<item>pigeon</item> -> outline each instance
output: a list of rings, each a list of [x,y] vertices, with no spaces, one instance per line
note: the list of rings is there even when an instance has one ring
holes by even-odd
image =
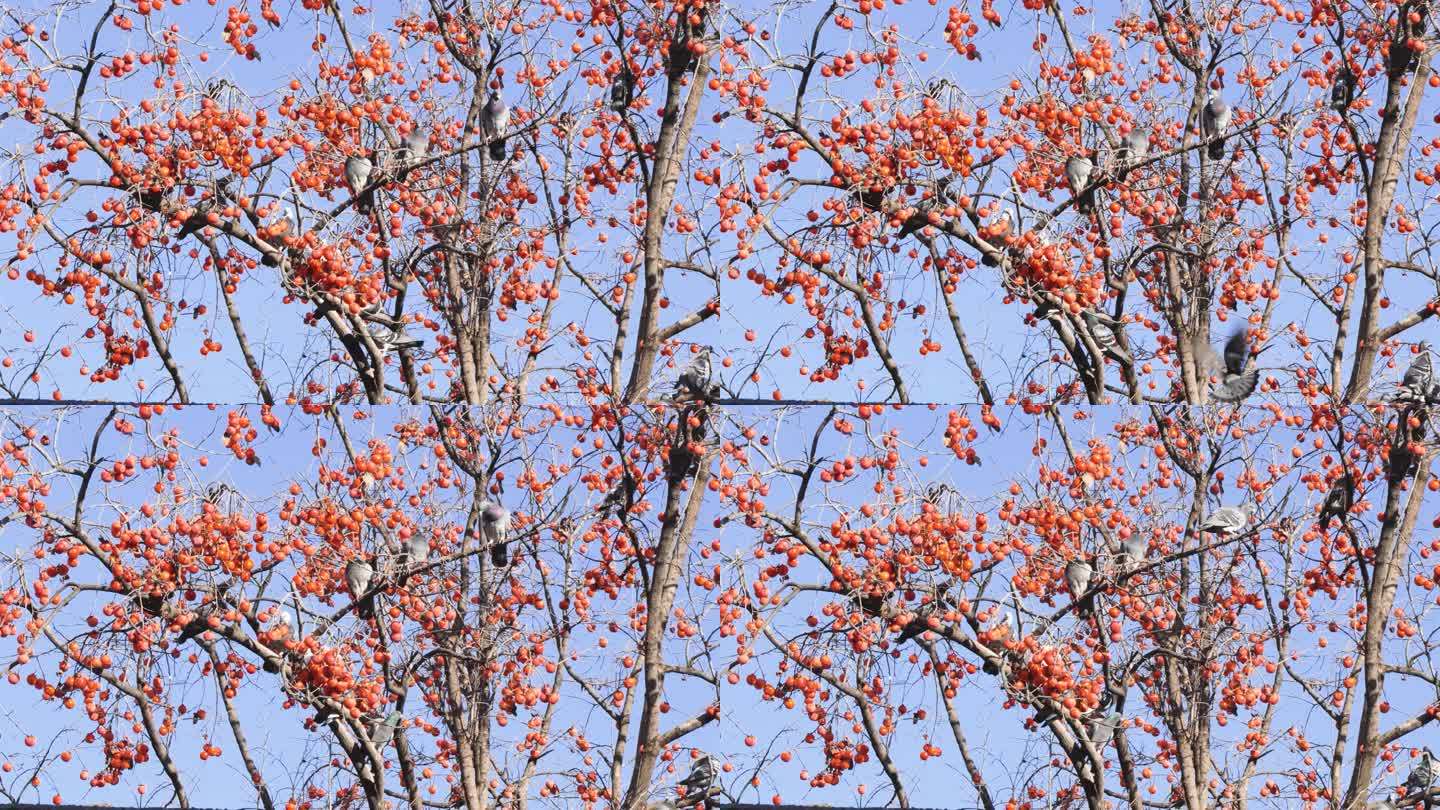
[[[1353,505],[1354,497],[1354,481],[1351,472],[1347,471],[1333,483],[1320,510],[1318,521],[1322,530],[1328,530],[1332,520],[1337,517],[1344,521]]]
[[[1137,128],[1122,136],[1120,145],[1116,151],[1117,161],[1120,165],[1118,173],[1120,179],[1125,180],[1133,166],[1148,157],[1151,141],[1149,133]]]
[[[286,212],[284,216],[288,226],[287,233],[299,238],[300,233],[303,220],[301,212],[298,193],[293,185],[289,188],[288,193],[291,198],[291,206]]]
[[[1123,715],[1118,712],[1111,712],[1101,717],[1092,720],[1087,727],[1087,732],[1091,741],[1097,744],[1102,744],[1111,739],[1123,721]]]
[[[1404,785],[1406,797],[1422,795],[1428,791],[1435,778],[1435,769],[1431,751],[1426,747],[1420,757],[1419,761],[1411,771]]]
[[[1228,128],[1232,117],[1231,108],[1220,96],[1218,91],[1211,90],[1201,113],[1201,132],[1204,139],[1211,142],[1207,150],[1208,157],[1212,160],[1218,160],[1223,157],[1225,149],[1224,134]]]
[[[360,558],[354,558],[347,563],[344,574],[347,587],[352,597],[360,601],[357,605],[357,611],[362,618],[370,618],[373,614],[373,604],[370,597],[365,596],[370,588],[374,573],[374,567],[368,559]]]
[[[378,748],[382,748],[393,740],[402,718],[402,713],[396,709],[382,719],[377,718],[371,725],[369,731],[372,743]]]
[[[359,155],[352,155],[346,158],[344,169],[345,181],[352,195],[360,194],[365,189],[369,182],[375,166],[370,158]],[[373,190],[369,190],[357,200],[356,207],[363,213],[369,213],[373,207]]]
[[[716,767],[711,757],[707,754],[702,753],[692,766],[691,770],[683,780],[679,783],[679,787],[684,788],[684,796],[688,799],[692,798],[697,799],[704,798],[710,791],[713,786],[716,776]]]
[[[1130,537],[1121,541],[1118,559],[1123,568],[1140,563],[1145,559],[1148,548],[1148,543],[1140,534],[1132,534]]]
[[[1356,77],[1347,64],[1343,64],[1337,73],[1331,89],[1330,100],[1330,109],[1340,112],[1346,111],[1353,102],[1356,85]]]
[[[1101,349],[1105,356],[1123,364],[1131,363],[1131,358],[1127,351],[1120,346],[1118,342],[1116,332],[1118,325],[1108,318],[1102,320],[1101,316],[1091,310],[1087,309],[1081,314],[1085,321],[1097,346]]]
[[[1072,599],[1080,599],[1089,590],[1093,572],[1093,566],[1089,561],[1083,558],[1077,558],[1067,563],[1064,572],[1065,583]],[[1083,617],[1090,614],[1090,608],[1087,602],[1078,606],[1078,610]]]
[[[1393,802],[1388,799],[1386,799],[1379,802],[1368,804],[1366,810],[1399,810],[1398,806]]]
[[[1089,213],[1093,211],[1094,205],[1094,189],[1085,190],[1089,183],[1094,167],[1093,163],[1089,157],[1082,155],[1073,155],[1067,159],[1064,169],[1067,182],[1073,194],[1077,194],[1076,206],[1083,213]]]
[[[428,539],[421,535],[417,534],[411,536],[407,543],[407,560],[412,565],[425,563],[428,559],[430,551],[430,545]]]
[[[1254,504],[1247,502],[1240,507],[1224,506],[1205,516],[1199,528],[1201,533],[1218,533],[1228,538],[1241,534],[1245,530],[1255,513],[1255,508]]]
[[[493,160],[503,160],[506,154],[505,140],[511,114],[509,107],[497,93],[492,92],[481,112],[481,128],[488,141],[489,157]]]
[[[427,134],[417,128],[413,130],[404,138],[402,147],[399,152],[400,162],[405,165],[425,158],[428,152],[430,139]]]
[[[382,357],[392,351],[418,348],[423,346],[423,339],[411,337],[405,330],[403,324],[398,324],[394,328],[378,323],[371,323],[369,327],[370,334],[380,351]]]
[[[702,346],[696,356],[685,369],[681,372],[677,381],[677,393],[688,399],[703,399],[708,395],[711,383],[712,368],[710,355],[712,350],[707,346]]]
[[[667,799],[657,802],[646,804],[646,810],[679,810],[678,806],[672,801]]]
[[[1399,391],[1396,396],[1396,400],[1417,401],[1425,401],[1432,391],[1433,375],[1432,360],[1427,342],[1422,341],[1419,346],[1419,354],[1407,369],[1403,376]]]
[[[1224,368],[1219,381],[1211,386],[1211,396],[1217,401],[1237,404],[1253,393],[1258,383],[1258,368],[1244,371],[1249,352],[1245,329],[1241,326],[1227,341],[1224,352]]]
[[[634,78],[627,64],[622,64],[621,71],[612,81],[609,91],[609,108],[614,111],[621,112],[628,109],[633,100],[633,86]]]
[[[491,560],[495,566],[502,567],[508,564],[508,534],[511,522],[510,513],[502,506],[486,501],[481,507],[481,522],[482,534],[489,545]]]

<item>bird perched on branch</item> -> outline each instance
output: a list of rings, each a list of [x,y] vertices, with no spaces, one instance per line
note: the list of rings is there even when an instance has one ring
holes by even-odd
[[[482,505],[480,518],[482,533],[489,547],[492,564],[501,567],[508,565],[508,534],[511,523],[511,517],[508,510],[497,504],[485,501]]]
[[[1150,148],[1151,140],[1150,135],[1141,129],[1135,128],[1121,138],[1121,143],[1116,152],[1117,161],[1120,165],[1119,170],[1119,178],[1124,180],[1134,165],[1147,157]]]
[[[1429,790],[1435,778],[1435,768],[1433,756],[1427,746],[1420,756],[1419,761],[1411,771],[1404,785],[1406,799],[1416,796],[1424,796]]]
[[[1320,510],[1318,522],[1322,530],[1328,530],[1332,520],[1338,518],[1344,521],[1353,505],[1355,484],[1352,474],[1348,470],[1333,483]]]
[[[1102,316],[1088,309],[1083,311],[1082,316],[1096,344],[1105,356],[1123,364],[1128,364],[1133,361],[1130,355],[1118,342],[1118,330],[1122,328],[1118,323],[1106,316]]]
[[[702,753],[692,766],[691,770],[678,786],[684,789],[683,797],[687,804],[701,801],[710,793],[717,775],[716,767],[712,758],[708,754]]]
[[[382,748],[393,740],[402,718],[402,713],[395,709],[384,718],[376,718],[371,725],[369,731],[371,741],[376,748]]]
[[[1240,534],[1244,532],[1255,514],[1256,508],[1253,503],[1247,502],[1240,507],[1226,506],[1217,509],[1204,517],[1199,528],[1201,533],[1216,533],[1229,538]]]
[[[364,194],[356,199],[356,208],[366,215],[373,210],[373,189],[366,190],[374,170],[374,164],[370,157],[359,155],[351,155],[346,158],[344,169],[345,183],[353,196]]]
[[[622,60],[621,69],[612,81],[609,91],[609,108],[614,111],[621,112],[629,108],[633,101],[634,81],[634,76],[627,63]]]
[[[1232,109],[1221,97],[1218,91],[1212,90],[1209,94],[1201,113],[1201,132],[1203,137],[1210,142],[1207,148],[1207,155],[1212,160],[1219,160],[1224,156],[1225,148],[1224,134],[1228,130],[1232,116]]]
[[[692,400],[706,400],[710,394],[712,373],[711,348],[707,346],[701,346],[698,353],[678,376],[676,389],[677,399]]]
[[[1093,161],[1086,155],[1071,155],[1067,160],[1064,169],[1067,183],[1073,195],[1076,195],[1076,207],[1083,213],[1090,214],[1094,209],[1094,189],[1087,189],[1094,169]]]
[[[1094,570],[1091,561],[1081,556],[1068,562],[1064,571],[1064,578],[1066,586],[1072,600],[1080,600],[1084,597],[1084,601],[1077,604],[1077,610],[1081,616],[1089,616],[1092,611],[1091,599],[1084,596],[1089,590]]]
[[[416,162],[427,157],[430,141],[429,135],[417,128],[405,136],[398,154],[399,161],[402,165]]]
[[[497,92],[491,92],[481,112],[480,122],[482,133],[486,136],[488,144],[488,152],[490,159],[498,161],[504,159],[506,155],[505,143],[511,115],[510,108]]]
[[[1338,112],[1345,112],[1353,102],[1357,81],[1354,72],[1350,69],[1348,64],[1342,64],[1333,82],[1330,97],[1330,108]]]
[[[1405,372],[1395,397],[1396,401],[1424,402],[1428,400],[1434,381],[1432,358],[1427,342],[1421,341],[1418,355]]]
[[[367,595],[374,575],[374,568],[369,559],[361,557],[352,559],[347,563],[344,574],[347,587],[353,599],[358,600],[356,610],[361,617],[367,619],[373,617],[373,595]]]
[[[417,533],[411,536],[406,545],[406,551],[407,563],[411,565],[422,564],[428,560],[430,551],[429,539]]]
[[[368,328],[372,338],[383,357],[393,351],[421,348],[424,340],[410,336],[406,331],[403,324],[396,324],[392,327],[379,323],[372,323]]]
[[[1144,561],[1148,551],[1148,543],[1145,538],[1138,533],[1133,533],[1131,536],[1121,541],[1118,560],[1122,568],[1126,568]]]

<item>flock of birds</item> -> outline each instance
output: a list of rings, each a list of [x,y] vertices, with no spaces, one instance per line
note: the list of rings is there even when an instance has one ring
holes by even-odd
[[[367,155],[353,154],[347,157],[344,166],[344,176],[347,187],[356,198],[356,206],[363,213],[369,214],[373,209],[374,191],[371,187],[377,168],[386,168],[377,148]],[[498,93],[491,92],[480,112],[479,121],[490,159],[497,161],[504,160],[506,153],[506,143],[512,111]],[[429,149],[429,136],[416,128],[404,137],[402,146],[396,156],[400,165],[408,164],[426,157]]]
[[[368,620],[374,616],[374,592],[381,583],[376,580],[376,555],[367,554],[348,560],[344,570],[344,577],[348,591],[356,603],[357,614]],[[509,564],[509,534],[511,526],[511,516],[507,508],[486,500],[480,508],[480,528],[482,537],[487,544],[492,564],[498,568]],[[398,569],[410,571],[429,561],[430,547],[428,538],[417,534],[409,539],[400,557]]]
[[[1206,152],[1209,159],[1218,160],[1224,156],[1226,137],[1232,118],[1232,110],[1217,91],[1211,91],[1201,111],[1200,122],[1202,137],[1208,142]],[[1065,163],[1064,170],[1067,183],[1075,197],[1076,208],[1088,215],[1094,211],[1094,188],[1090,186],[1098,153],[1094,150],[1086,150],[1082,153],[1070,156]],[[1148,156],[1152,140],[1148,133],[1136,128],[1123,135],[1115,152],[1121,179],[1139,162]]]

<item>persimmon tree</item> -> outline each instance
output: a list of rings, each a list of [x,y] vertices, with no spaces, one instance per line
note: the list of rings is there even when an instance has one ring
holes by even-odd
[[[1433,12],[1428,3],[1121,3],[1096,6],[1038,1],[1019,3],[796,3],[792,20],[805,31],[748,49],[753,79],[744,118],[754,126],[765,162],[749,166],[754,251],[774,258],[774,267],[749,270],[750,292],[727,290],[726,305],[781,299],[799,320],[779,358],[764,333],[748,336],[786,396],[954,402],[1207,402],[1214,368],[1208,349],[1244,327],[1261,373],[1260,394],[1284,401],[1366,401],[1386,392],[1391,354],[1433,331],[1437,289],[1427,222],[1433,203]],[[1203,125],[1212,92],[1229,111],[1229,128],[1210,136]],[[1085,179],[1077,189],[1066,173],[1071,160],[1083,160]]]
[[[767,8],[708,0],[364,4],[231,2],[225,5],[73,2],[61,14],[16,7],[1,38],[7,153],[0,220],[9,284],[3,382],[13,397],[205,401],[486,401],[493,396],[599,396],[631,402],[663,395],[671,356],[715,344],[733,398],[1009,402],[1207,402],[1217,346],[1243,326],[1261,396],[1285,402],[1377,400],[1433,322],[1440,282],[1429,260],[1434,98],[1432,10],[1427,2],[1120,4],[1097,8],[1056,3],[787,2]],[[348,186],[346,162],[367,160],[362,184]],[[489,128],[492,100],[508,111],[503,134]],[[1226,128],[1204,126],[1223,107]],[[1086,166],[1078,188],[1066,170]]]
[[[336,2],[272,3],[256,4],[71,3],[60,16],[36,8],[10,8],[4,41],[4,96],[14,107],[4,129],[25,144],[7,153],[2,220],[9,274],[6,385],[10,396],[188,401],[486,401],[542,392],[636,400],[649,394],[657,366],[718,312],[718,278],[726,257],[712,252],[708,236],[725,220],[698,221],[687,212],[703,207],[682,193],[682,172],[709,175],[722,167],[691,144],[712,58],[727,49],[717,24],[728,19],[715,3],[644,4],[503,2],[366,6]],[[492,97],[510,111],[504,133],[493,133],[486,123]]]
[[[718,749],[720,686],[726,668],[718,636],[739,614],[719,566],[704,563],[717,547],[700,518],[719,447],[705,406],[630,412],[490,409],[367,411],[340,408],[284,421],[253,409],[94,408],[5,414],[4,524],[8,535],[29,537],[30,547],[6,560],[0,626],[11,706],[29,689],[57,718],[53,739],[5,740],[6,791],[11,800],[70,796],[157,775],[156,799],[186,808],[224,761],[248,774],[258,806],[485,807],[548,806],[639,807],[685,773],[697,751]],[[511,512],[507,562],[498,566],[480,522],[484,502],[503,503]],[[346,570],[352,560],[365,560],[375,573],[357,594]]]
[[[1432,439],[1418,439],[1429,415],[1415,409],[1305,412],[1161,407],[1086,412],[1055,409],[1007,420],[999,436],[982,435],[975,411],[860,406],[780,413],[746,449],[747,467],[770,491],[721,492],[732,508],[725,520],[758,532],[757,563],[745,570],[750,664],[740,670],[753,705],[789,709],[796,719],[753,767],[781,794],[796,776],[813,787],[869,785],[880,801],[906,807],[942,767],[984,807],[1244,807],[1366,808],[1388,797],[1418,807],[1423,792],[1400,790],[1440,717],[1434,641],[1433,531],[1440,520]],[[1257,503],[1254,520],[1236,533],[1201,531],[1217,509]],[[1094,572],[1078,594],[1067,583],[1067,565],[1086,560]],[[1344,479],[1355,482],[1348,510],[1330,495]],[[743,688],[725,706],[744,705]]]

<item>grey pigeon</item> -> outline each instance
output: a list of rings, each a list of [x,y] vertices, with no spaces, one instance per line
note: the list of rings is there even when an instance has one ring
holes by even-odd
[[[299,238],[303,221],[300,206],[298,193],[293,185],[289,188],[288,193],[291,198],[291,207],[286,211],[285,218],[289,226],[287,233],[295,238]]]
[[[1094,208],[1094,189],[1087,189],[1094,168],[1094,164],[1089,157],[1082,155],[1072,155],[1067,160],[1064,169],[1067,183],[1073,194],[1077,195],[1076,206],[1083,213],[1090,213]]]
[[[1200,526],[1200,533],[1217,533],[1229,538],[1244,532],[1255,512],[1254,504],[1247,502],[1240,507],[1224,506],[1205,516]]]
[[[422,339],[412,337],[406,332],[403,324],[397,324],[394,328],[378,323],[371,323],[368,328],[372,338],[381,352],[382,357],[392,351],[420,348],[424,344]]]
[[[399,154],[401,162],[406,164],[421,160],[427,156],[430,140],[429,135],[417,128],[405,136],[402,147]]]
[[[1096,344],[1106,356],[1123,364],[1128,364],[1132,361],[1130,355],[1118,343],[1116,330],[1120,327],[1107,317],[1103,319],[1095,312],[1087,309],[1083,311],[1082,315]]]
[[[687,801],[703,799],[710,791],[714,784],[717,773],[713,759],[707,754],[702,753],[692,766],[691,770],[678,786],[685,789],[684,796]]]
[[[365,156],[357,155],[352,155],[346,158],[344,169],[345,181],[352,195],[358,195],[365,189],[369,182],[374,169],[374,165],[371,159]],[[373,189],[357,199],[356,206],[362,213],[369,213],[373,207]]]
[[[1117,161],[1120,165],[1120,178],[1124,178],[1135,163],[1142,161],[1148,156],[1151,139],[1149,134],[1143,130],[1135,128],[1121,138],[1120,144],[1116,152]]]
[[[393,740],[402,718],[401,711],[395,710],[383,719],[377,719],[371,724],[370,731],[371,740],[376,748],[382,748]]]
[[[373,605],[366,595],[370,588],[374,573],[374,568],[369,560],[362,558],[354,558],[347,563],[344,574],[347,587],[353,599],[361,600],[357,605],[357,612],[364,618],[369,618],[373,613]]]
[[[1228,104],[1221,98],[1218,91],[1211,90],[1201,113],[1201,132],[1204,139],[1211,142],[1207,150],[1208,157],[1212,160],[1219,160],[1224,156],[1225,148],[1224,134],[1228,130],[1232,116],[1232,111]]]
[[[488,141],[489,157],[493,160],[503,160],[506,154],[505,141],[511,115],[510,108],[498,94],[492,91],[481,111],[481,128]]]
[[[1123,715],[1119,712],[1111,712],[1103,716],[1095,719],[1088,724],[1087,731],[1090,740],[1097,745],[1102,745],[1110,740],[1123,722]]]
[[[1351,472],[1347,471],[1333,483],[1320,510],[1318,522],[1322,530],[1328,530],[1331,522],[1334,518],[1340,518],[1343,522],[1353,505],[1355,484]]]
[[[1072,600],[1081,598],[1089,590],[1093,572],[1093,565],[1087,560],[1083,558],[1077,558],[1068,562],[1064,571],[1065,584]],[[1088,602],[1081,604],[1076,607],[1082,616],[1089,616],[1090,610]]]
[[[687,399],[702,399],[708,396],[711,383],[712,370],[711,359],[711,348],[703,345],[696,356],[680,374],[677,383],[677,394],[681,394]]]
[[[1404,785],[1406,798],[1422,795],[1428,791],[1435,778],[1435,770],[1432,753],[1427,747],[1423,751],[1417,763],[1408,776]]]
[[[1412,401],[1424,401],[1427,397],[1431,390],[1433,381],[1433,366],[1428,344],[1423,340],[1419,345],[1419,351],[1418,355],[1405,372],[1396,399]]]
[[[1258,383],[1259,368],[1243,371],[1250,353],[1244,328],[1240,327],[1226,343],[1224,354],[1224,369],[1220,381],[1211,387],[1211,396],[1217,401],[1229,403],[1240,402],[1253,393]]]
[[[1420,753],[1420,761],[1416,762],[1416,767],[1410,769],[1410,774],[1405,779],[1405,796],[1413,796],[1419,791],[1430,790],[1430,784],[1436,781],[1436,768],[1434,768],[1434,757],[1430,753],[1430,747]]]
[[[508,564],[508,534],[511,522],[510,513],[502,506],[486,501],[482,504],[481,515],[481,523],[482,533],[489,547],[492,563],[499,568]]]
[[[1338,112],[1342,112],[1348,109],[1353,102],[1356,85],[1356,77],[1347,64],[1343,64],[1337,73],[1331,89],[1330,100],[1330,108]]]
[[[1141,534],[1136,533],[1121,541],[1120,547],[1119,560],[1122,566],[1127,567],[1143,562],[1147,555],[1148,543]]]
[[[427,561],[430,553],[430,545],[427,538],[419,534],[413,534],[407,542],[407,556],[409,564],[419,564]]]
[[[617,112],[625,111],[633,101],[633,91],[634,77],[627,64],[622,63],[621,70],[612,81],[609,91],[609,108]]]

